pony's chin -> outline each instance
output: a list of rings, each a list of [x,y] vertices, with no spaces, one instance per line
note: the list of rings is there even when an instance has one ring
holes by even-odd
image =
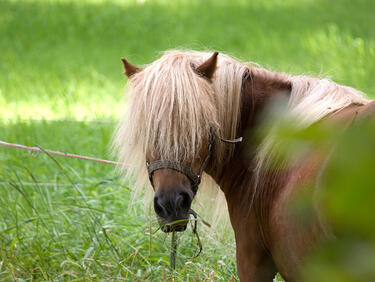
[[[184,219],[168,222],[166,220],[159,217],[158,216],[158,220],[161,230],[166,233],[174,232],[182,232],[186,230],[188,222],[188,219]]]
[[[186,230],[187,226],[188,225],[175,224],[177,225],[163,225],[161,226],[161,230],[166,233],[169,233],[174,231],[177,232],[182,232]]]

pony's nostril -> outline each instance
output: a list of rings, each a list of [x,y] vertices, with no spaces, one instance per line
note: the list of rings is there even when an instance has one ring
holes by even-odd
[[[186,210],[190,209],[190,205],[192,200],[189,194],[185,192],[180,192],[177,198],[178,199],[177,206],[181,208],[182,210]]]
[[[171,191],[168,193],[163,192],[163,193],[159,191],[155,193],[154,200],[154,209],[156,214],[160,217],[166,219],[171,218],[169,217],[178,218],[182,217],[189,211],[192,200],[192,196],[186,191],[181,191],[180,189],[176,191]]]
[[[176,207],[179,207],[183,201],[184,199],[183,195],[179,194],[181,195],[178,195],[176,198],[176,202],[175,200],[176,204]]]
[[[163,207],[159,204],[159,199],[156,195],[154,198],[154,209],[156,214],[162,217],[164,216],[164,211]]]

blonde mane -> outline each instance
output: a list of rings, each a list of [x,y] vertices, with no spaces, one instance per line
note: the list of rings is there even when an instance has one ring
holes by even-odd
[[[247,64],[241,63],[223,54],[219,54],[215,74],[211,82],[197,74],[194,68],[210,57],[212,53],[203,52],[171,50],[164,53],[162,57],[147,66],[140,72],[132,76],[129,80],[126,91],[130,98],[127,110],[115,133],[114,144],[126,176],[136,181],[133,186],[137,189],[148,184],[147,175],[145,164],[147,151],[151,152],[159,159],[183,162],[195,159],[199,153],[202,145],[202,140],[207,139],[211,128],[226,138],[235,138],[240,107],[240,97],[243,73],[249,68]],[[227,147],[217,141],[215,145],[215,163],[219,163],[230,154]]]

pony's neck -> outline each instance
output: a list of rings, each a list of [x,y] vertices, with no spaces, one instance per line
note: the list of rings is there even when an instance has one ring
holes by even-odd
[[[252,183],[254,180],[254,174],[255,162],[254,158],[257,146],[256,139],[254,135],[262,115],[268,103],[273,99],[281,95],[289,95],[291,90],[291,83],[288,75],[270,72],[261,68],[252,68],[244,73],[242,82],[241,97],[241,107],[237,132],[237,136],[243,136],[244,140],[242,143],[235,145],[228,144],[228,146],[236,146],[232,157],[224,162],[220,169],[208,170],[209,175],[210,174],[226,195],[239,195],[243,201],[252,196]],[[232,189],[236,189],[236,193],[232,193]]]

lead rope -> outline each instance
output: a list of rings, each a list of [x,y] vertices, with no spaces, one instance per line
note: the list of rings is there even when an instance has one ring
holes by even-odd
[[[190,208],[189,214],[192,214],[194,218],[194,225],[192,230],[194,235],[196,235],[197,240],[199,248],[199,252],[195,255],[189,258],[189,259],[193,259],[198,257],[201,253],[203,248],[201,243],[200,238],[197,231],[197,215],[195,211],[191,209]]]
[[[175,270],[176,257],[177,253],[177,244],[176,235],[176,231],[173,231],[172,234],[171,243],[170,260],[170,266],[173,271]]]
[[[178,247],[176,231],[172,231],[171,243],[170,260],[170,266],[172,271],[174,272],[176,267],[177,247]],[[197,223],[198,219],[197,214],[194,210],[190,209],[189,211],[189,215],[193,215],[194,219],[194,223],[192,223],[192,230],[197,239],[199,249],[198,253],[187,259],[193,259],[198,257],[201,253],[203,249],[203,247],[199,236],[197,230]]]

